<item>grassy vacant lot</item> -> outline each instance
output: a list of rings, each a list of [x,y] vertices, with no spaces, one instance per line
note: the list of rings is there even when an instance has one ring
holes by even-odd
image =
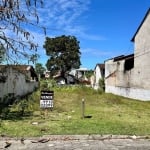
[[[5,113],[5,119],[0,121],[0,133],[5,135],[21,137],[32,136],[38,136],[50,134],[101,134],[138,135],[150,135],[150,102],[143,102],[125,98],[117,96],[110,94],[106,94],[99,91],[95,91],[92,89],[83,86],[77,87],[71,86],[69,87],[57,87],[53,88],[54,92],[54,107],[53,111],[47,110],[49,111],[41,110],[39,107],[40,94],[40,90],[35,92],[29,97],[27,101],[25,100],[12,106],[9,113]],[[83,97],[85,101],[85,116],[91,116],[91,118],[81,118],[81,104]],[[21,116],[21,108],[26,108],[25,113]]]

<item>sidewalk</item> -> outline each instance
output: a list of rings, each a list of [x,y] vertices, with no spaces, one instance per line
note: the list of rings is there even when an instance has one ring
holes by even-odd
[[[103,135],[56,135],[49,135],[41,137],[35,138],[16,138],[4,137],[0,137],[0,149],[17,150],[150,150],[150,137],[146,136],[137,136],[139,137],[133,136],[131,136]]]

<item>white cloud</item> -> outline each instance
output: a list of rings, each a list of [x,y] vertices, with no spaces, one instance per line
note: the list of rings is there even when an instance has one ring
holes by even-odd
[[[44,25],[47,29],[48,36],[55,33],[56,34],[65,34],[74,35],[81,38],[91,40],[105,40],[105,38],[97,35],[94,35],[88,34],[88,31],[85,25],[82,24],[82,20],[84,17],[85,16],[84,13],[88,11],[91,1],[92,0],[54,0],[48,1],[50,0],[45,0],[44,3],[44,8],[40,8],[39,11],[40,24]]]
[[[67,23],[71,23],[79,16],[84,12],[89,9],[88,8],[88,7],[90,0],[68,0],[70,1],[66,0],[54,0],[52,1],[48,1],[44,3],[47,5],[46,9],[47,7],[48,15],[54,18],[50,18],[55,20],[61,25],[63,25]],[[54,15],[51,15],[52,14]]]

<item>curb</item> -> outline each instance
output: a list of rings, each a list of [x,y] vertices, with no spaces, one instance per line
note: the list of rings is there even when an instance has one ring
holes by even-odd
[[[96,135],[92,134],[94,135],[90,134],[92,135],[46,135],[42,137],[45,138],[53,138],[57,140],[57,139],[60,140],[66,140],[64,139],[68,140],[66,139],[70,140],[68,139],[73,140],[103,140],[107,139],[105,140],[112,139],[150,139],[150,136],[149,135],[145,136],[138,136],[132,135],[134,136],[124,135]]]
[[[12,137],[4,136],[0,136],[0,140],[19,140],[23,138],[27,140],[31,140],[44,139],[49,139],[51,141],[55,141],[60,140],[64,141],[67,140],[65,141],[70,140],[104,140],[119,139],[130,139],[134,140],[141,139],[145,139],[150,140],[150,135],[141,136],[129,135],[96,135],[92,134],[90,135],[45,135],[41,137]]]

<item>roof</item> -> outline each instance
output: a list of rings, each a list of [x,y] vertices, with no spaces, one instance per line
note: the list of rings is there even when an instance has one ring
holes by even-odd
[[[3,70],[9,67],[13,67],[12,68],[17,70],[21,72],[21,73],[25,73],[29,70],[36,76],[37,76],[33,67],[34,66],[28,65],[0,65],[0,70]]]
[[[129,54],[131,55],[125,55],[127,56],[124,55],[118,56],[112,59],[115,61],[119,61],[122,60],[126,59],[125,60],[129,59],[134,58],[134,54]]]
[[[131,54],[127,55],[122,55],[111,58],[107,60],[105,60],[105,62],[110,60],[117,61],[124,60],[125,59],[126,60],[132,58],[134,58],[134,54]]]
[[[144,17],[142,21],[136,31],[134,35],[131,40],[133,43],[135,39],[135,37],[143,24],[147,17],[150,13],[150,8],[149,8]]]
[[[88,69],[86,68],[78,68],[80,69],[76,69],[74,70],[81,71],[88,71]]]
[[[126,56],[124,55],[118,55],[120,56],[113,57],[106,60],[104,62],[111,60],[114,60],[114,58],[120,58]]]
[[[96,64],[96,66],[97,66],[101,69],[105,69],[105,64]],[[95,66],[95,68],[96,68],[96,67]]]
[[[0,69],[7,68],[7,67],[11,67],[15,69],[22,70],[29,70],[31,66],[29,65],[0,65]]]

